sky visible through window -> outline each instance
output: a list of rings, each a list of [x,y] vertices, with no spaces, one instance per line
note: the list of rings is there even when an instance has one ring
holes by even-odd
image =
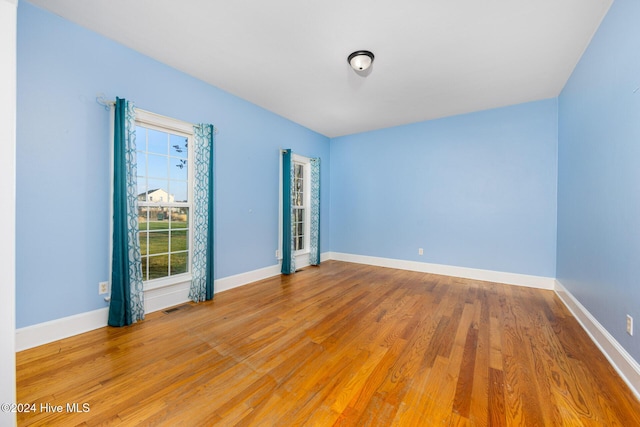
[[[161,189],[173,196],[175,202],[187,202],[188,194],[188,169],[187,165],[188,153],[188,146],[186,137],[137,126],[136,135],[138,178],[138,194],[154,190]]]

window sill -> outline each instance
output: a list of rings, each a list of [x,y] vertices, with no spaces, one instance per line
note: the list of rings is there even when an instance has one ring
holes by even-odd
[[[189,273],[183,274],[172,276],[166,278],[162,278],[150,280],[143,283],[143,290],[147,291],[167,287],[191,281],[193,276]]]
[[[310,250],[303,250],[305,251],[294,252],[293,256],[297,259],[298,257],[307,256],[310,254]],[[283,258],[279,255],[276,259],[281,262]]]

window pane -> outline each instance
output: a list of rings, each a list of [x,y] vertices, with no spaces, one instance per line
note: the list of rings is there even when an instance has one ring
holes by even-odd
[[[299,164],[295,164],[294,167],[294,174],[295,178],[302,178],[303,176],[303,165]]]
[[[180,253],[178,254],[171,254],[171,275],[185,273],[188,271],[188,253]]]
[[[151,206],[152,207],[147,207],[149,215],[148,217],[147,228],[150,230],[160,230],[169,228],[168,213],[168,208],[166,208]]]
[[[138,218],[139,230],[146,230],[148,225],[147,223],[148,221],[148,212],[149,208],[145,207],[139,207],[138,210]]]
[[[186,250],[188,249],[188,233],[187,229],[182,231],[171,231],[171,246],[170,251],[172,252]]]
[[[169,173],[171,179],[186,181],[188,180],[188,163],[186,159],[182,159],[173,157],[170,157],[169,160],[170,164],[170,168]]]
[[[156,130],[137,125],[136,130],[137,145],[136,152],[138,201],[151,206],[140,206],[138,214],[140,246],[143,264],[143,280],[152,280],[189,271],[190,248],[189,207],[168,207],[167,203],[188,203],[188,193],[190,188],[189,173],[188,137],[173,134],[169,131]]]
[[[162,255],[160,256],[151,256],[148,258],[149,268],[149,274],[148,279],[150,280],[158,278],[165,277],[168,275],[168,255]]]
[[[185,181],[170,181],[169,183],[170,187],[169,187],[171,195],[172,201],[179,202],[188,202],[188,183]]]
[[[137,176],[144,176],[147,174],[146,169],[146,154],[143,152],[138,151],[136,154],[136,167],[137,173],[136,171]]]
[[[177,229],[188,228],[188,213],[189,209],[185,207],[186,208],[171,208],[171,213],[172,229]]]
[[[143,257],[147,255],[148,254],[147,249],[147,237],[148,233],[146,232],[140,232],[139,235],[140,250],[141,254]]]
[[[147,159],[148,167],[148,176],[152,178],[157,178],[168,179],[168,157],[149,154]]]
[[[147,257],[142,257],[141,262],[142,260],[142,280],[144,281],[148,280],[147,275]]]
[[[188,138],[182,136],[174,135],[170,135],[170,155],[176,157],[184,158],[184,159],[188,158]]]
[[[146,179],[143,177],[138,177],[137,180],[137,189],[138,201],[147,201],[147,197],[146,190],[147,192]]]
[[[147,138],[146,133],[147,129],[143,127],[139,126],[136,126],[135,131],[136,149],[140,151],[146,151],[146,142]]]
[[[152,179],[148,179],[147,183],[148,187],[147,201],[155,203],[165,203],[174,201],[173,195],[169,193],[169,185],[167,180]]]
[[[169,252],[169,231],[160,231],[156,232],[149,232],[149,244],[148,253],[151,254],[165,253]]]
[[[166,133],[151,129],[147,129],[148,141],[148,151],[154,153],[168,155],[168,134]]]

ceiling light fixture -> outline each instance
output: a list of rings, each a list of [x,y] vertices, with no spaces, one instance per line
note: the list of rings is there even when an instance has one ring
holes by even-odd
[[[348,57],[348,61],[351,67],[356,71],[364,71],[370,67],[374,59],[374,55],[371,51],[361,50],[351,53]]]

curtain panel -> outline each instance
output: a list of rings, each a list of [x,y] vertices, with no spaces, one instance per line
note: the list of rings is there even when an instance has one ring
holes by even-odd
[[[212,299],[214,294],[214,196],[213,192],[214,186],[214,126],[210,124],[194,125],[194,193],[192,222],[193,232],[193,242],[192,279],[189,298],[195,302],[203,301]]]
[[[129,325],[144,318],[144,302],[140,248],[138,234],[138,208],[137,203],[135,123],[135,116],[134,105],[124,99],[116,98],[114,128],[113,174],[113,222],[111,280],[111,296],[109,308],[108,325],[113,326],[122,326]]]
[[[281,274],[288,274],[295,273],[296,269],[295,265],[293,233],[292,226],[293,228],[293,191],[292,186],[294,182],[294,165],[292,161],[292,152],[290,149],[282,150],[282,210],[283,214],[282,235],[282,257]]]
[[[312,158],[310,162],[311,173],[310,174],[311,179],[310,186],[311,193],[310,196],[311,201],[310,212],[310,257],[309,261],[311,265],[320,265],[320,158]]]

